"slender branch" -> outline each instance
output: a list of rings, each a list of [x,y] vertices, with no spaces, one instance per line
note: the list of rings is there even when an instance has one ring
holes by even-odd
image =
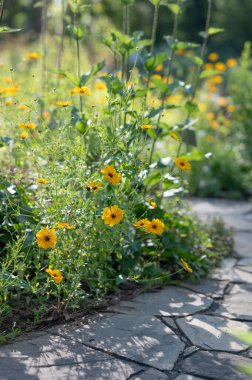
[[[154,49],[156,40],[156,36],[158,20],[159,4],[157,4],[156,6],[155,4],[154,14],[152,30],[151,43],[151,49],[150,51],[152,56],[154,52]]]
[[[47,1],[49,0],[44,0],[42,9],[41,18],[41,45],[42,51],[41,70],[41,94],[42,98],[41,107],[41,113],[43,112],[44,106],[44,99],[43,99],[45,87],[46,79],[46,38],[47,18]]]
[[[65,0],[61,0],[61,16],[62,26],[60,40],[58,56],[58,60],[57,64],[58,70],[59,72],[61,70],[62,58],[63,51],[64,47],[64,41],[65,27],[65,23],[64,19],[65,15],[65,8],[64,4]]]
[[[1,23],[3,14],[4,4],[5,0],[1,0],[0,7],[0,25]]]

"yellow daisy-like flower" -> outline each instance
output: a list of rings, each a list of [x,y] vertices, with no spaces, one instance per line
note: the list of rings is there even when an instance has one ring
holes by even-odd
[[[221,75],[217,75],[212,78],[213,79],[213,83],[216,84],[221,84],[223,81],[223,77]]]
[[[161,235],[163,233],[164,229],[164,223],[158,219],[153,219],[151,222],[150,220],[146,227],[146,232],[155,234],[156,235]]]
[[[46,227],[42,229],[36,234],[37,243],[38,247],[45,249],[51,248],[55,247],[57,241],[57,237],[55,234],[55,230],[54,228],[50,229],[47,227]]]
[[[180,260],[183,265],[184,268],[190,273],[194,272],[193,271],[190,267],[185,260],[184,261],[182,257]]]
[[[213,52],[214,53],[210,53],[208,56],[208,60],[212,62],[214,62],[218,60],[219,59],[219,55],[217,53]]]
[[[97,82],[94,84],[95,89],[98,90],[105,91],[106,89],[107,88],[105,83],[101,81]]]
[[[234,112],[236,108],[234,105],[229,105],[228,104],[227,109],[229,112]]]
[[[228,62],[226,62],[228,67],[231,68],[236,67],[238,63],[236,59],[232,58],[231,58],[226,61]]]
[[[140,128],[144,130],[151,129],[154,127],[151,125],[141,125]]]
[[[28,106],[24,104],[21,104],[17,107],[21,110],[25,110],[24,111],[29,109],[29,107]]]
[[[90,95],[91,93],[90,88],[86,87],[87,86],[84,86],[80,87],[76,87],[74,88],[75,92],[76,93],[82,96],[83,95]]]
[[[215,118],[215,114],[212,112],[210,112],[206,114],[207,121],[208,120],[214,120]]]
[[[87,188],[86,186],[87,191],[97,191],[101,189],[103,185],[101,182],[97,181],[89,181],[87,184]]]
[[[227,106],[228,102],[226,98],[224,97],[220,97],[218,100],[218,105],[222,107],[223,107]]]
[[[217,120],[213,120],[210,122],[210,126],[214,129],[217,129],[219,126],[219,122]]]
[[[124,213],[117,205],[114,205],[109,208],[110,207],[106,207],[103,211],[102,219],[105,221],[103,222],[111,227],[112,227],[117,224],[122,220]]]
[[[76,227],[69,224],[67,223],[61,222],[56,224],[56,228],[61,229],[75,229]]]
[[[36,129],[36,124],[31,122],[21,122],[23,123],[19,123],[18,126],[21,128],[26,128],[32,130]]]
[[[48,268],[47,267],[46,271],[53,279],[56,284],[59,284],[63,279],[63,277],[60,271],[61,270]]]
[[[178,141],[180,140],[180,136],[176,133],[172,131],[170,131],[168,132],[170,136],[174,139]]]
[[[46,111],[41,114],[43,115],[41,115],[43,120],[45,120],[49,118],[50,118],[50,112]]]
[[[186,159],[179,157],[178,156],[175,160],[175,164],[182,170],[185,171],[187,171],[191,169],[191,165]]]
[[[226,65],[222,62],[217,62],[214,67],[215,67],[215,69],[223,72],[226,71]]]
[[[64,108],[72,105],[72,102],[70,101],[62,101],[58,100],[57,102],[56,100],[56,105],[61,106],[59,107],[64,107]]]
[[[32,53],[27,53],[25,56],[26,59],[33,60],[37,60],[39,58],[39,54],[35,52],[30,52]]]
[[[3,103],[7,106],[9,106],[13,104],[13,101],[11,100],[7,100]]]
[[[25,131],[23,132],[22,133],[20,136],[21,139],[24,140],[29,136],[28,132]]]
[[[12,82],[12,78],[10,77],[4,77],[3,79],[5,83],[9,83],[8,84]]]
[[[44,178],[40,178],[36,180],[36,183],[43,184],[47,184],[48,183],[48,179]]]
[[[159,74],[155,74],[153,75],[152,75],[150,79],[153,80],[151,79],[155,79],[162,80],[162,76]]]
[[[203,69],[205,70],[209,70],[213,69],[213,64],[211,63],[206,63],[205,65],[204,63]]]
[[[121,174],[116,171],[115,168],[109,165],[106,165],[101,171],[101,172],[108,181],[114,185],[117,185],[122,178]]]
[[[143,218],[145,219],[141,219],[134,223],[134,226],[137,228],[143,228],[147,229],[146,228],[150,222],[147,218]]]
[[[158,207],[157,206],[157,203],[155,201],[151,200],[149,200],[149,205],[154,208]]]
[[[163,64],[160,64],[155,67],[155,71],[159,72],[163,71],[164,67]]]

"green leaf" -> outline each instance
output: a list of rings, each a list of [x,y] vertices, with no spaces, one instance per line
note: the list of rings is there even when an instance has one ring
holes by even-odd
[[[141,98],[145,97],[147,93],[147,89],[137,89],[135,92],[135,98]]]
[[[171,46],[171,47],[173,50],[182,49],[189,48],[187,49],[195,48],[201,45],[199,45],[199,44],[191,42],[181,41],[175,40],[175,41]]]
[[[77,26],[79,27],[72,25],[68,25],[67,29],[68,29],[72,38],[76,40],[81,40],[83,37],[85,33],[85,27],[83,26]]]
[[[198,149],[195,149],[190,152],[180,157],[187,159],[189,161],[199,161],[204,159],[205,157],[204,153]]]
[[[190,59],[199,66],[202,66],[204,62],[202,58],[198,56],[191,56]]]
[[[9,33],[18,32],[22,29],[14,29],[6,26],[2,26],[1,28],[0,26],[0,33]]]
[[[219,33],[224,32],[224,30],[225,29],[221,28],[210,27],[208,30],[208,35],[211,35]]]
[[[33,6],[34,8],[38,8],[43,6],[43,1],[36,1],[34,5]]]
[[[179,5],[177,4],[166,4],[167,7],[171,10],[173,14],[177,15],[179,14],[181,9]]]
[[[167,93],[169,88],[168,86],[169,85],[165,83],[161,80],[156,78],[151,78],[151,82],[155,84],[158,89],[164,94],[166,94]]]
[[[145,69],[148,71],[153,71],[158,65],[163,63],[164,62],[168,59],[168,57],[167,53],[163,53],[165,52],[161,53],[160,53],[155,56],[152,56],[145,61]]]
[[[190,115],[199,112],[199,109],[197,104],[193,102],[189,101],[187,101],[184,106],[186,110]]]
[[[71,81],[75,86],[79,86],[80,84],[79,77],[74,74],[68,71],[60,70],[56,72],[61,75],[62,75]]]
[[[105,60],[102,61],[94,65],[89,72],[88,72],[82,76],[81,75],[80,84],[81,86],[85,85],[91,77],[92,77],[100,71],[105,65]]]
[[[221,74],[222,74],[222,72],[218,70],[211,69],[209,70],[203,70],[200,75],[199,78],[201,79],[216,75]]]

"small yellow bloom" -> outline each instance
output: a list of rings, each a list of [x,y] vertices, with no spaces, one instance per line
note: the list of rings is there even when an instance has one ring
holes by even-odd
[[[22,133],[20,136],[21,139],[24,140],[29,136],[28,132],[25,131],[23,132]]]
[[[230,112],[234,112],[236,108],[234,105],[231,104],[227,106],[227,110]]]
[[[207,120],[214,120],[215,118],[215,114],[213,112],[209,112],[209,114],[208,112],[206,116]]]
[[[103,222],[111,227],[112,227],[117,224],[122,220],[124,213],[117,205],[114,205],[109,208],[110,207],[106,207],[103,211],[102,219],[105,221]]]
[[[50,229],[47,227],[46,227],[42,229],[36,234],[37,243],[38,247],[45,249],[51,248],[55,247],[57,240],[57,238],[55,234],[55,230],[54,228]]]
[[[122,178],[121,174],[116,171],[115,168],[109,165],[106,165],[101,171],[101,172],[108,181],[114,185],[117,185]]]
[[[7,106],[9,106],[13,104],[13,101],[11,100],[7,100],[3,103]]]
[[[151,200],[149,200],[149,205],[154,208],[158,207],[157,206],[157,203],[155,201]]]
[[[48,179],[44,178],[40,178],[36,180],[36,183],[43,184],[47,184],[48,183]]]
[[[17,107],[21,110],[25,110],[24,111],[29,109],[29,107],[28,106],[24,104],[21,104]]]
[[[72,103],[71,101],[62,101],[58,100],[57,102],[56,100],[56,105],[63,107],[67,107],[73,104]]]
[[[97,191],[101,189],[103,185],[101,182],[97,181],[89,181],[87,184],[87,191]]]
[[[221,84],[223,81],[223,77],[221,75],[217,75],[213,77],[213,83],[216,84]]]
[[[159,74],[155,74],[151,76],[151,80],[154,79],[162,80],[162,76]]]
[[[94,84],[95,89],[98,90],[105,91],[106,89],[107,88],[105,83],[101,81],[97,82]]]
[[[41,118],[45,120],[49,118],[50,118],[50,112],[46,111],[44,112],[43,112],[41,116],[43,117]]]
[[[153,219],[151,222],[150,220],[146,227],[146,232],[155,234],[157,235],[161,235],[163,233],[164,229],[164,223],[158,219]]]
[[[25,56],[26,59],[33,60],[37,60],[39,58],[39,54],[35,52],[30,52],[32,53],[27,53]]]
[[[36,129],[36,124],[31,122],[21,122],[23,123],[19,123],[18,126],[21,128],[26,128],[32,130]]]
[[[154,128],[153,127],[152,125],[141,125],[140,128],[145,130],[150,129]]]
[[[223,72],[226,70],[226,65],[222,62],[217,62],[214,67],[215,69]]]
[[[218,105],[222,107],[223,107],[227,106],[228,102],[226,98],[224,97],[220,97],[218,100]]]
[[[141,219],[134,223],[134,226],[137,228],[143,228],[147,229],[146,228],[150,222],[147,218],[143,218],[145,219]]]
[[[4,77],[3,79],[5,83],[9,83],[8,84],[12,82],[12,78],[10,77]]]
[[[214,93],[218,92],[218,88],[214,85],[212,85],[209,87],[209,91],[212,93]]]
[[[168,132],[170,136],[174,139],[178,141],[180,141],[180,136],[176,133],[172,131],[170,131]]]
[[[205,65],[204,63],[203,69],[205,70],[209,70],[213,69],[213,64],[211,63],[206,63]]]
[[[219,56],[217,53],[213,52],[214,53],[210,53],[208,56],[208,60],[212,62],[214,62],[218,60]]]
[[[236,59],[232,58],[231,58],[227,60],[227,66],[230,68],[236,67],[238,63]]]
[[[67,223],[59,222],[61,223],[57,223],[56,226],[56,228],[61,229],[75,229],[76,227],[71,225]]]
[[[214,129],[217,129],[219,126],[219,124],[217,120],[213,120],[210,122],[210,126]]]
[[[191,169],[191,165],[186,159],[179,157],[178,156],[175,160],[175,164],[182,170],[185,171],[187,171]]]
[[[183,265],[184,269],[185,269],[190,273],[194,272],[193,271],[189,266],[185,260],[184,261],[182,257],[181,260],[180,260]]]
[[[176,52],[176,54],[181,55],[185,55],[187,51],[184,49],[177,49]]]
[[[0,94],[9,95],[11,96],[12,94],[12,96],[16,94],[17,90],[18,87],[14,86],[10,86],[12,87],[1,87],[0,90]]]
[[[0,68],[3,68],[4,66],[4,64],[0,63]]]
[[[163,71],[164,67],[163,64],[160,64],[155,67],[155,71],[159,72]]]
[[[74,88],[75,92],[76,93],[82,96],[83,95],[90,95],[91,93],[90,89],[88,87],[84,86],[80,87],[76,87]]]
[[[63,277],[60,271],[61,270],[48,268],[47,267],[46,271],[53,279],[56,284],[58,284],[62,281]]]

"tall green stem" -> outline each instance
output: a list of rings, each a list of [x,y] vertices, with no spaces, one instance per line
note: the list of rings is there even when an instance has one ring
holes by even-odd
[[[152,56],[154,52],[154,50],[156,40],[156,36],[158,20],[159,6],[159,4],[155,5],[153,21],[152,29],[151,44],[151,48],[150,52]]]
[[[61,0],[61,23],[62,21],[61,30],[60,40],[59,49],[57,63],[58,71],[62,70],[61,69],[62,59],[62,57],[64,47],[64,43],[65,25],[65,20],[64,22],[65,14],[65,8],[64,4],[65,0]]]
[[[76,39],[76,44],[77,62],[77,67],[78,77],[80,80],[81,74],[81,70],[80,53],[80,40],[78,39]],[[77,28],[78,28],[78,19],[76,13],[74,13],[74,23]],[[80,94],[79,98],[80,104],[80,111],[83,112],[83,108],[82,97]]]
[[[0,22],[1,24],[3,14],[4,4],[5,0],[1,0],[0,7]]]
[[[41,95],[42,99],[41,104],[41,113],[43,112],[44,106],[44,94],[46,79],[46,38],[47,18],[47,1],[49,0],[44,0],[42,9],[41,18],[41,45],[42,51],[41,70]]]

